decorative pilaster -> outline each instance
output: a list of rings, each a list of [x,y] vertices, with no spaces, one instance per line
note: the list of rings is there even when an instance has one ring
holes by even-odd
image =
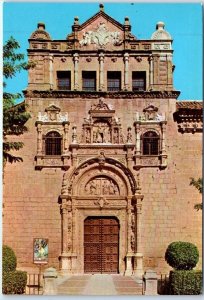
[[[43,124],[39,123],[37,125],[37,155],[42,155],[43,153],[42,137],[42,125]]]
[[[162,122],[161,125],[162,136],[161,155],[161,167],[163,168],[167,166],[167,161],[166,146],[165,142],[166,138],[166,122]]]
[[[144,272],[143,269],[143,258],[142,249],[141,230],[141,221],[142,205],[141,200],[142,202],[143,197],[141,194],[137,194],[136,196],[135,194],[136,200],[135,210],[136,216],[136,254],[134,255],[135,257],[135,265],[134,275],[140,277],[142,276]]]
[[[72,247],[73,247],[72,243],[73,239],[72,234],[72,201],[70,196],[66,195],[61,195],[62,202],[61,206],[62,226],[62,253],[60,257],[61,259],[61,270],[67,274],[71,274],[72,272]]]
[[[50,54],[49,57],[49,77],[50,85],[50,89],[53,89],[53,85],[54,87],[53,82],[53,59],[54,61],[53,55]]]
[[[104,90],[104,53],[101,52],[99,55],[99,90],[102,91]]]
[[[65,124],[64,127],[64,154],[67,154],[68,150],[69,143],[68,136],[69,128],[68,124]]]
[[[153,58],[151,54],[149,57],[149,64],[150,66],[149,71],[150,69],[149,76],[149,89],[151,90],[153,86]]]
[[[78,76],[78,69],[79,59],[79,55],[80,54],[76,53],[73,55],[74,61],[74,90],[78,90],[79,89]]]
[[[128,81],[129,77],[129,55],[130,54],[126,53],[124,55],[124,90],[128,90],[129,86],[129,79]]]
[[[125,275],[127,276],[131,276],[133,272],[132,263],[132,254],[133,256],[131,245],[131,235],[132,231],[131,224],[131,209],[130,198],[128,200],[127,217],[127,249],[126,262],[126,266]]]

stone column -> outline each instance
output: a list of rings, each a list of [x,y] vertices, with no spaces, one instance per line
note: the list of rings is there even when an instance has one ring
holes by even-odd
[[[50,54],[49,57],[49,76],[50,84],[50,88],[53,89],[53,85],[54,87],[53,82],[53,55]]]
[[[37,155],[42,155],[43,150],[42,143],[42,125],[43,124],[39,123],[37,125]]]
[[[63,203],[61,204],[61,208],[62,224],[62,254],[66,254],[68,249],[67,250],[68,238],[68,208],[66,203],[66,199],[62,199]]]
[[[128,90],[129,86],[129,55],[130,54],[126,53],[124,55],[124,68],[125,66],[124,71],[124,89],[127,90]]]
[[[149,88],[152,89],[153,87],[153,58],[151,54],[149,57],[150,68],[148,69],[150,70],[149,75]]]
[[[76,53],[73,55],[74,61],[74,90],[78,90],[79,89],[78,74],[78,67],[79,59],[79,55],[80,54]]]
[[[126,266],[125,275],[127,276],[131,276],[133,272],[132,263],[132,257],[133,255],[131,247],[131,230],[132,232],[131,223],[131,205],[132,204],[128,203],[127,216],[127,249],[126,262]],[[130,202],[130,199],[128,199],[128,202]]]
[[[62,224],[62,253],[60,257],[61,259],[61,270],[66,274],[71,274],[72,272],[72,206],[71,208],[72,203],[71,198],[67,195],[61,195],[62,202],[61,206]]]
[[[67,123],[65,123],[64,126],[64,134],[65,132],[64,139],[64,150],[63,148],[65,155],[67,153],[68,149],[69,141],[68,137],[69,127]]]
[[[166,124],[167,123],[163,122],[161,127],[162,131],[162,149],[161,150],[162,154],[166,154],[166,149],[165,140],[166,136],[165,138],[166,132]]]
[[[104,90],[104,53],[102,52],[100,53],[99,54],[99,90],[102,91]]]
[[[136,265],[135,272],[135,276],[141,277],[143,274],[143,257],[142,250],[141,231],[141,216],[142,204],[141,202],[143,198],[143,197],[141,194],[136,196],[136,217],[136,250],[135,259]]]
[[[167,165],[167,161],[166,146],[165,142],[166,136],[166,121],[164,121],[164,123],[163,121],[161,125],[162,135],[162,143],[161,148],[162,146],[161,151],[161,167],[166,167]]]

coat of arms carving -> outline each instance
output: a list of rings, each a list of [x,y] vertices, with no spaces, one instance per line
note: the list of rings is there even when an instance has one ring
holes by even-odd
[[[120,45],[122,44],[122,40],[120,38],[120,32],[112,32],[108,31],[105,24],[101,22],[98,27],[96,31],[88,31],[83,34],[83,39],[79,42],[81,46],[93,44],[99,45],[101,47],[105,46],[108,43],[113,43],[113,45]]]

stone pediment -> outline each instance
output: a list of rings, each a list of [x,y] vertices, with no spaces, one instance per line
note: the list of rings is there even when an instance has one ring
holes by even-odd
[[[108,44],[110,45],[119,46],[122,44],[124,37],[124,26],[109,16],[103,11],[103,6],[100,11],[81,25],[79,25],[78,31],[78,35],[79,43],[81,47],[86,46],[90,46],[88,45],[94,44],[99,47],[104,47]]]
[[[95,23],[99,23],[99,21],[102,21],[110,23],[115,27],[115,30],[119,30],[123,31],[123,24],[120,23],[108,15],[103,11],[100,11],[93,16],[87,20],[83,23],[81,24],[80,28],[81,30],[85,30],[89,28],[89,26]]]

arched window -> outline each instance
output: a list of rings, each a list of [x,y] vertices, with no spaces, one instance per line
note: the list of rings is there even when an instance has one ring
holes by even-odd
[[[57,132],[54,131],[50,132],[45,136],[45,155],[61,155],[62,139],[61,135]]]
[[[159,153],[159,136],[153,131],[149,131],[145,133],[144,134],[142,138],[142,146],[143,144],[142,153],[144,155],[158,155]]]

